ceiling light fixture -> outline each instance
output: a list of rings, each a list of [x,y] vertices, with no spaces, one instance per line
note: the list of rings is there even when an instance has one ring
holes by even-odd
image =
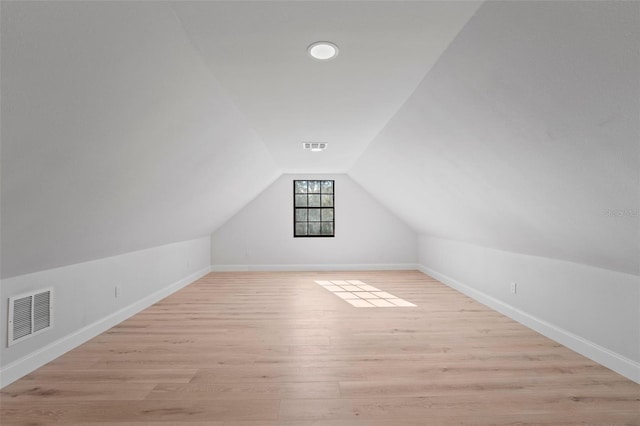
[[[338,54],[339,50],[337,46],[333,43],[325,41],[320,41],[310,44],[307,49],[311,57],[320,60],[329,60],[335,58]]]

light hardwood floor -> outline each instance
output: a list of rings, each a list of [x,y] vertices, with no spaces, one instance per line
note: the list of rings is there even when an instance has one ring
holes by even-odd
[[[640,425],[640,386],[493,311],[421,273],[413,271],[389,272],[255,273],[213,273],[3,389],[1,394],[2,426],[34,424],[100,425],[329,426],[365,425],[374,426],[543,424],[548,425]],[[413,308],[355,308],[313,282],[333,279],[359,279],[418,305]]]

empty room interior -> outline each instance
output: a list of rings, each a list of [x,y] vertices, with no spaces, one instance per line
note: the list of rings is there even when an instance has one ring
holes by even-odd
[[[1,160],[0,239],[0,424],[5,425],[419,426],[423,425],[640,425],[640,1],[0,1]]]

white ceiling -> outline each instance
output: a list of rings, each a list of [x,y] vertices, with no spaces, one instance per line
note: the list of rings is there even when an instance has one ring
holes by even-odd
[[[406,100],[482,2],[453,1],[393,2],[313,1],[204,2],[172,2],[173,8],[192,42],[226,92],[260,136],[280,168],[285,172],[345,172]],[[332,61],[322,62],[309,58],[306,49],[309,44],[322,40],[334,42],[339,46],[340,54]],[[303,152],[302,141],[328,142],[328,149],[322,153]]]
[[[453,1],[225,2],[48,2],[1,1],[2,93],[1,224],[2,277],[9,277],[207,235],[219,227],[284,172],[346,172],[417,231],[515,252],[568,260],[638,275],[639,242],[640,116],[640,2],[487,2],[483,4]],[[341,54],[333,61],[321,63],[306,56],[306,46],[321,39],[338,43]],[[301,141],[329,142],[329,148],[319,155],[301,150]],[[607,217],[606,210],[632,212],[624,217]]]
[[[207,235],[229,218],[281,174],[262,142],[227,96],[182,31],[170,8],[158,2],[2,2],[2,95],[1,222],[2,274],[3,278],[114,255]]]
[[[349,174],[410,224],[419,233],[453,239],[514,252],[571,261],[639,275],[640,271],[640,46],[640,2],[486,2],[467,25],[401,109],[368,148]]]

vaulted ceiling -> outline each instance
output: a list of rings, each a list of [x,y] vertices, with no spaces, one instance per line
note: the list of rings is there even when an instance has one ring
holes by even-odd
[[[406,2],[294,1],[290,2],[175,2],[172,6],[188,37],[230,97],[258,133],[280,168],[285,172],[347,172],[366,147],[407,99],[463,26],[480,6],[480,2]],[[307,54],[306,47],[320,40],[336,42],[341,52],[336,59],[326,62],[315,61]],[[300,148],[303,141],[329,142],[329,148],[322,156],[311,155]]]
[[[640,2],[343,2],[337,1],[243,2],[1,2],[2,179],[2,277],[8,277],[210,234],[284,172],[346,172],[419,232],[523,253],[558,258],[638,274],[640,156],[638,147]],[[321,39],[338,43],[341,55],[325,64],[307,57],[306,46]],[[320,155],[301,150],[301,141],[327,141],[330,147]],[[611,216],[608,211],[627,211],[624,217]]]

